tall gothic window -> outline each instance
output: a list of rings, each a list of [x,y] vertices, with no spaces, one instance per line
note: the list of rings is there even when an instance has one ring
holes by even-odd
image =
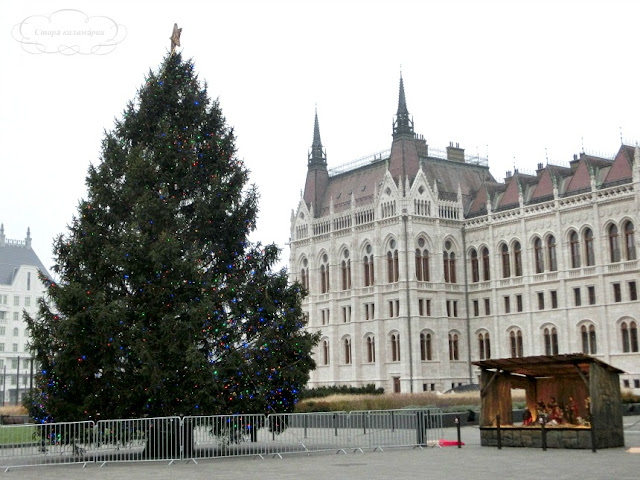
[[[582,344],[582,349],[583,353],[588,354],[597,354],[597,342],[595,326],[592,324],[588,325],[582,325],[580,330],[581,334]]]
[[[373,335],[369,335],[366,340],[367,356],[367,362],[370,363],[375,363],[375,338]]]
[[[300,281],[304,289],[305,288],[308,292],[309,288],[309,273],[308,262],[307,258],[304,258],[302,262],[302,267],[300,273]]]
[[[622,343],[623,351],[624,353],[635,352],[639,352],[637,325],[635,321],[632,321],[628,324],[623,321],[621,325]]]
[[[545,355],[558,355],[558,339],[557,330],[554,326],[550,328],[546,327],[543,332],[545,351]]]
[[[473,249],[472,249],[470,253],[471,261],[471,274],[472,282],[476,283],[480,281],[479,269],[478,254],[475,248]]]
[[[514,329],[509,332],[510,341],[511,357],[513,358],[520,357],[524,357],[523,346],[523,337],[521,329]]]
[[[419,238],[418,243],[418,247],[415,252],[415,260],[416,276],[417,280],[422,281],[430,281],[429,256],[429,251],[425,248],[425,243],[426,243],[424,238]]]
[[[625,248],[625,252],[626,260],[636,260],[636,252],[634,234],[634,227],[633,222],[629,221],[624,224]]]
[[[344,258],[341,263],[341,282],[342,290],[347,290],[351,289],[351,268],[349,256],[349,251],[345,250],[343,254]]]
[[[393,283],[398,282],[399,278],[399,266],[397,245],[395,240],[391,240],[390,244],[390,248],[387,254],[387,265],[388,283]]]
[[[350,364],[352,363],[351,356],[351,342],[349,337],[345,338],[343,342],[344,348],[344,363],[346,364]]]
[[[490,273],[490,263],[489,252],[487,247],[483,247],[482,251],[481,251],[483,270],[483,280],[485,281],[489,281],[491,276]]]
[[[580,250],[579,239],[578,235],[576,231],[571,231],[569,238],[570,247],[571,267],[574,268],[579,268],[581,265]]]
[[[515,276],[522,276],[522,257],[521,244],[516,241],[513,245],[514,267],[514,272]]]
[[[504,243],[501,248],[502,271],[503,278],[507,278],[511,276],[510,269],[510,258],[508,246]]]
[[[330,358],[329,353],[329,344],[328,340],[324,340],[323,343],[323,364],[325,365],[329,365]]]
[[[584,240],[586,260],[586,266],[591,266],[595,265],[595,258],[593,240],[593,233],[591,229],[587,228],[584,233]]]
[[[453,245],[448,239],[445,243],[445,248],[443,252],[444,279],[446,283],[457,283],[456,274],[456,265],[455,252],[452,251]]]
[[[488,332],[482,332],[478,334],[478,344],[479,356],[480,360],[490,359],[491,357],[490,340]]]
[[[390,338],[391,344],[392,361],[397,362],[401,361],[400,360],[400,338],[398,333],[393,333]]]
[[[534,249],[535,269],[535,273],[540,273],[544,272],[544,253],[543,249],[542,240],[537,236],[534,241]]]
[[[363,259],[364,277],[364,286],[366,287],[374,285],[374,262],[371,245],[367,245],[365,251],[365,255]]]
[[[614,263],[620,261],[620,256],[619,239],[618,228],[615,224],[611,224],[608,229],[609,251],[610,262]]]
[[[459,338],[458,334],[454,332],[449,332],[449,358],[451,361],[455,361],[459,360]]]
[[[329,280],[329,272],[328,255],[325,253],[322,258],[322,263],[320,267],[321,292],[322,293],[328,293],[330,285]]]
[[[420,343],[421,361],[429,361],[433,359],[432,354],[432,334],[428,332],[420,332]]]
[[[549,263],[549,271],[557,271],[557,266],[556,243],[555,236],[551,235],[547,239],[547,251]]]

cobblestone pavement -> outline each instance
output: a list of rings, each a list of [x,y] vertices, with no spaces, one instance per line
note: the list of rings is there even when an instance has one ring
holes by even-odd
[[[103,467],[91,463],[85,468],[80,465],[63,465],[13,468],[3,474],[5,478],[34,479],[51,478],[75,480],[96,479],[138,480],[153,479],[258,479],[263,480],[300,479],[365,479],[369,480],[425,478],[432,479],[472,479],[485,480],[504,479],[533,480],[596,479],[637,480],[640,476],[640,416],[624,417],[626,447],[622,448],[604,449],[594,453],[589,450],[548,450],[521,448],[505,448],[481,447],[478,428],[470,426],[461,428],[461,437],[465,444],[462,448],[452,447],[405,448],[363,452],[298,454],[272,458],[229,458],[201,461],[197,464],[185,461],[172,464],[165,462],[153,462],[129,464],[109,464]],[[444,439],[456,440],[456,429],[445,429]]]

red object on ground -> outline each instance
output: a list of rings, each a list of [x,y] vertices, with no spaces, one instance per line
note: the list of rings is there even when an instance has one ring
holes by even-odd
[[[455,441],[440,439],[439,441],[439,445],[440,447],[453,446],[457,446],[459,445],[457,441]],[[463,446],[465,445],[464,442],[462,442],[459,444]]]

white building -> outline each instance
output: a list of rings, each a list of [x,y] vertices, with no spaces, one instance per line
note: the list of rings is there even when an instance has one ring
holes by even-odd
[[[316,117],[304,193],[291,218],[290,276],[307,286],[310,295],[303,301],[310,331],[323,333],[315,354],[317,365],[308,386],[377,384],[389,391],[413,392],[448,389],[461,384],[478,383],[478,373],[470,362],[481,359],[580,352],[588,353],[627,372],[620,377],[624,386],[640,391],[640,358],[637,327],[640,321],[638,244],[635,227],[640,219],[640,148],[622,145],[615,158],[607,159],[580,153],[564,166],[539,165],[535,176],[509,171],[503,183],[491,176],[486,159],[468,156],[456,143],[439,152],[430,148],[422,136],[416,134],[408,112],[402,78],[391,150],[340,169],[328,171]]]
[[[22,316],[25,311],[31,315],[36,315],[38,308],[38,300],[45,295],[45,287],[38,277],[39,270],[48,275],[46,270],[31,246],[31,237],[28,229],[25,240],[10,240],[5,237],[4,225],[0,225],[0,404],[13,404],[22,399],[30,387],[33,373],[32,359],[28,349],[28,333]]]

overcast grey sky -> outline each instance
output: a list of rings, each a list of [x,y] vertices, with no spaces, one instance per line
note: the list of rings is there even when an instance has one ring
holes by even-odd
[[[589,152],[614,155],[623,137],[634,145],[640,134],[637,20],[640,16],[640,1],[391,1],[141,1],[1,1],[0,26],[4,57],[0,80],[0,218],[8,238],[22,239],[30,226],[35,250],[47,268],[52,265],[52,237],[65,231],[86,191],[84,180],[90,163],[99,163],[101,139],[142,84],[149,69],[156,69],[169,49],[169,37],[175,21],[182,29],[182,55],[193,58],[200,78],[207,81],[210,96],[219,99],[229,124],[235,128],[239,156],[243,158],[261,195],[261,211],[253,240],[287,246],[291,210],[297,207],[306,174],[307,153],[312,142],[314,110],[317,104],[322,139],[330,168],[390,147],[393,117],[396,110],[400,69],[404,78],[407,103],[418,133],[424,135],[431,148],[444,148],[453,140],[472,154],[488,155],[491,171],[499,180],[516,164],[522,171],[533,171],[539,162],[566,163],[584,147]],[[110,34],[86,34],[89,29]],[[285,248],[283,264],[289,259]]]

